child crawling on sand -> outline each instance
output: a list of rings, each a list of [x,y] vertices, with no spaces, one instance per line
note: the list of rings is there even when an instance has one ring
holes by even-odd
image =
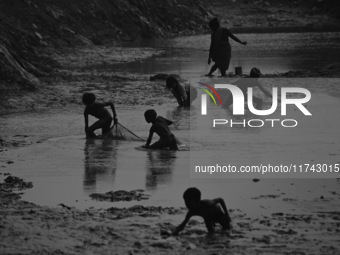
[[[114,119],[114,124],[118,124],[117,116],[113,102],[108,102],[102,103],[96,102],[96,96],[92,93],[84,93],[82,97],[82,101],[86,106],[84,112],[85,124],[85,128],[86,138],[97,138],[94,131],[98,129],[102,129],[102,135],[109,131],[111,126],[112,120],[112,116],[109,112],[105,107],[110,106],[113,113]],[[89,127],[88,122],[88,117],[90,114],[99,120]]]
[[[224,230],[229,230],[231,227],[230,223],[231,221],[229,214],[224,201],[222,198],[218,198],[210,200],[206,199],[201,201],[201,193],[199,189],[193,187],[188,189],[184,192],[183,196],[186,206],[189,210],[183,222],[174,230],[172,234],[177,235],[181,231],[182,231],[192,216],[201,216],[204,220],[206,226],[209,233],[213,233],[215,229],[215,223],[219,223]]]
[[[173,122],[164,118],[160,116],[157,116],[157,114],[155,110],[151,109],[152,110],[147,110],[144,115],[147,123],[152,123],[147,141],[145,146],[146,148],[155,149],[161,149],[168,148],[172,150],[178,150],[177,142],[176,141],[175,137],[171,132],[168,126],[172,124]],[[150,145],[154,133],[158,134],[160,138],[159,141],[156,142],[151,145]]]

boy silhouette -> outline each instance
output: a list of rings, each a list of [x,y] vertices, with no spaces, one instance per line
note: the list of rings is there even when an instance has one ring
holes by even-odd
[[[97,138],[94,131],[98,129],[102,129],[102,135],[109,131],[111,126],[112,120],[112,116],[109,112],[105,107],[110,106],[113,113],[114,118],[113,119],[115,124],[119,123],[118,122],[117,116],[113,102],[108,102],[102,103],[96,102],[96,96],[92,93],[84,93],[82,97],[82,101],[86,106],[84,111],[85,127],[86,138]],[[99,120],[89,127],[88,122],[88,117],[90,114]]]
[[[182,231],[192,216],[199,216],[203,218],[206,226],[209,233],[213,233],[215,230],[215,223],[219,223],[225,231],[231,228],[230,224],[231,220],[227,209],[224,200],[221,198],[211,199],[207,199],[201,200],[201,193],[199,189],[193,187],[188,189],[184,192],[183,196],[186,206],[189,210],[183,222],[173,231],[172,235],[177,235],[181,231]]]
[[[147,110],[144,115],[147,123],[152,123],[152,125],[149,132],[149,136],[146,143],[145,147],[147,148],[154,149],[161,149],[168,148],[174,150],[178,150],[178,148],[175,137],[171,132],[168,126],[172,124],[173,122],[164,118],[160,116],[157,116],[157,114],[155,110],[151,109],[152,110]],[[158,134],[160,138],[159,141],[156,142],[151,145],[150,145],[154,133]]]

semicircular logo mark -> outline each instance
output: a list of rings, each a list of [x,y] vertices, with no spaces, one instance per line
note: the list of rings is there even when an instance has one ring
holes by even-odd
[[[212,90],[219,100],[219,101],[222,107],[222,102],[220,97],[216,90],[212,87],[207,84],[201,82],[197,82],[202,85],[203,85]],[[206,89],[205,91],[213,98],[210,92],[209,94]],[[215,106],[216,104],[215,100],[214,98]]]
[[[209,94],[211,98],[212,98],[216,106],[217,106],[216,101],[212,94],[210,93],[211,92],[206,89],[198,87],[200,89],[204,91],[208,94]]]

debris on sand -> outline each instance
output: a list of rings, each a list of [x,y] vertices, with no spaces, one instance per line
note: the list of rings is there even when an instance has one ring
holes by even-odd
[[[297,232],[291,229],[287,230],[283,230],[275,229],[272,231],[280,235],[293,235],[297,234]]]
[[[178,80],[180,80],[181,79],[179,75],[175,74],[167,74],[162,73],[158,74],[155,75],[151,76],[150,77],[150,81],[153,81],[160,80],[167,81],[165,80],[169,77],[173,77],[177,79]]]
[[[33,186],[32,182],[27,182],[22,179],[21,178],[9,175],[4,181],[3,183],[0,183],[0,189],[16,189],[21,190],[26,189],[33,188]]]
[[[251,198],[255,200],[260,199],[265,199],[269,198],[270,199],[274,199],[280,197],[280,195],[274,195],[271,194],[267,195],[262,195],[255,197]]]
[[[163,214],[175,215],[176,214],[182,214],[184,210],[177,208],[173,207],[149,206],[136,205],[128,208],[116,208],[114,207],[107,209],[107,212],[117,215],[117,219],[120,219],[134,216],[147,217],[154,217],[159,216]]]
[[[96,200],[103,201],[117,202],[122,201],[128,201],[137,200],[135,201],[145,200],[149,199],[150,195],[144,193],[144,190],[139,189],[137,190],[128,191],[122,190],[114,191],[110,191],[104,194],[100,193],[94,193],[90,195],[91,198]]]
[[[265,235],[262,237],[254,237],[251,239],[255,242],[269,244],[271,243],[271,238],[269,236]]]

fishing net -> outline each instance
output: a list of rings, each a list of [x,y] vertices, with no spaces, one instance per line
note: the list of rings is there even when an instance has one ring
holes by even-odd
[[[105,134],[100,138],[105,139],[120,140],[133,141],[144,141],[146,140],[142,138],[137,135],[119,123],[117,123]]]

